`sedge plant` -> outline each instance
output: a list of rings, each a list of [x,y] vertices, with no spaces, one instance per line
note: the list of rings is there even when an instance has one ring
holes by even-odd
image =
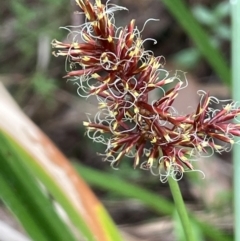
[[[187,88],[187,81],[185,75],[178,71],[172,76],[164,67],[165,61],[163,56],[155,57],[153,52],[144,49],[144,43],[150,39],[142,40],[140,31],[133,20],[125,27],[116,27],[114,13],[119,10],[126,10],[126,8],[113,4],[108,0],[105,6],[98,0],[92,3],[88,0],[75,0],[79,7],[79,14],[85,15],[85,21],[81,26],[66,27],[73,42],[67,43],[56,40],[51,41],[53,48],[58,49],[54,52],[54,56],[64,56],[69,64],[70,68],[65,77],[76,83],[78,95],[85,97],[95,96],[98,101],[99,110],[94,117],[83,123],[87,130],[87,136],[95,142],[100,143],[106,146],[105,152],[101,154],[103,160],[110,162],[113,168],[117,168],[124,157],[132,158],[134,168],[139,167],[159,176],[162,182],[168,181],[185,234],[186,240],[193,241],[194,239],[188,217],[177,181],[182,177],[184,172],[195,171],[192,161],[199,157],[210,156],[216,152],[220,153],[231,150],[234,143],[234,136],[240,136],[240,123],[232,121],[240,114],[240,109],[237,103],[231,100],[220,100],[203,91],[198,91],[199,101],[197,108],[190,114],[181,114],[172,106],[178,95],[183,88]],[[150,101],[150,93],[155,90],[159,90],[162,94],[158,100]],[[213,108],[213,103],[222,106],[218,109]]]

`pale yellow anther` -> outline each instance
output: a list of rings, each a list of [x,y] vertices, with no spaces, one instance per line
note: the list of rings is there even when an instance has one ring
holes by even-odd
[[[121,157],[123,154],[123,152],[120,152],[116,158],[116,161],[118,161]]]
[[[87,127],[88,125],[89,127],[89,122],[84,121],[83,124],[83,125]]]
[[[134,34],[131,34],[129,38],[131,41],[134,39]]]
[[[114,70],[117,70],[117,65],[115,65],[110,69]]]
[[[214,148],[217,150],[221,150],[222,148],[222,146],[214,144]]]
[[[90,20],[90,16],[88,12],[85,12],[85,14],[88,20],[89,18]]]
[[[102,90],[100,89],[98,89],[94,92],[97,94]]]
[[[132,117],[130,113],[128,112],[126,112],[125,116],[128,117]],[[131,121],[131,120],[130,119],[130,121]]]
[[[87,129],[88,127],[88,130],[93,131],[91,130],[96,130],[96,128],[94,127],[89,127],[88,125]],[[104,133],[102,132],[104,131],[100,130],[101,133]]]
[[[166,85],[167,84],[173,82],[175,80],[173,78],[169,78],[164,81]]]
[[[102,4],[101,5],[101,0],[96,0],[96,6],[100,8]]]
[[[231,104],[227,104],[224,108],[228,113],[232,108]]]
[[[73,43],[72,44],[73,49],[74,48],[78,48],[79,46],[79,44],[75,42]]]
[[[87,41],[91,40],[90,39],[90,37],[88,35],[84,34],[83,33],[83,38]]]
[[[181,160],[183,161],[187,161],[188,160],[185,156],[181,156]]]
[[[176,93],[171,92],[167,95],[170,97],[171,97]]]
[[[61,56],[66,56],[67,54],[59,51],[58,53],[54,52],[54,54],[56,57]]]
[[[99,78],[101,76],[99,74],[95,73],[94,73],[90,76],[93,78]]]
[[[130,145],[130,146],[126,148],[126,153],[128,153],[131,149],[133,145]]]
[[[155,159],[152,157],[150,157],[147,162],[148,164],[152,165]],[[149,154],[148,157],[150,154],[149,152]]]
[[[105,89],[102,93],[106,95],[107,96],[109,96],[109,94]]]
[[[139,161],[140,161],[139,155],[138,154],[136,158],[135,161],[136,159],[135,165],[138,166],[139,165]]]
[[[104,16],[102,12],[98,13],[98,19],[101,20]]]
[[[207,141],[203,141],[202,144],[203,147],[205,147],[209,146],[209,143]]]
[[[113,40],[112,36],[109,35],[108,38],[107,38],[109,43],[113,42]]]
[[[156,143],[157,142],[157,138],[155,136],[151,141],[151,143]]]
[[[109,60],[107,56],[105,56],[103,60],[104,62],[108,62]]]
[[[135,107],[134,110],[135,115],[136,114],[139,113],[139,108]]]
[[[110,82],[111,78],[109,77],[105,79],[104,82],[105,83],[106,83]]]
[[[79,7],[85,11],[86,9],[85,1],[83,0],[75,0],[76,2],[79,6]]]
[[[158,69],[160,65],[159,63],[155,62],[153,65],[153,67],[154,69]]]
[[[107,104],[104,102],[99,102],[98,104],[100,109],[107,107]]]
[[[166,163],[165,161],[165,165],[168,169],[170,167],[170,163],[167,161]]]
[[[142,69],[146,67],[147,66],[149,66],[145,63],[144,63],[138,68]]]
[[[91,59],[87,56],[83,56],[82,59],[84,61],[89,61]]]
[[[151,84],[147,84],[147,87],[156,87],[156,84],[150,83]]]
[[[199,152],[202,152],[203,148],[201,147],[203,146],[197,145],[197,148]]]
[[[116,121],[113,126],[113,130],[117,130],[116,129],[118,125],[118,123]]]
[[[113,148],[117,147],[119,145],[117,143],[113,143],[111,144]]]
[[[134,51],[131,51],[129,54],[130,57],[133,57],[134,55]]]
[[[171,140],[170,136],[167,134],[164,135],[164,136],[167,141],[170,142]]]
[[[134,96],[137,97],[139,96],[139,93],[136,91],[134,91]]]
[[[190,141],[190,139],[189,135],[185,134],[183,134],[183,138],[184,142]]]

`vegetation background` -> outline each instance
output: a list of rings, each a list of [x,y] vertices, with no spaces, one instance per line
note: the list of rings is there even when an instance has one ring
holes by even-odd
[[[123,161],[118,171],[114,170],[106,163],[102,162],[100,157],[95,153],[105,151],[85,136],[82,121],[86,119],[85,113],[96,113],[96,107],[91,99],[86,102],[77,95],[75,86],[61,77],[65,75],[65,63],[63,59],[52,57],[51,40],[55,38],[59,40],[67,40],[67,32],[59,26],[80,25],[83,21],[82,16],[73,13],[78,10],[74,0],[22,0],[16,1],[10,0],[1,2],[0,19],[0,80],[8,90],[22,109],[54,142],[69,159],[76,163],[96,169],[101,172],[90,172],[92,176],[86,175],[88,169],[79,168],[82,176],[91,186],[125,236],[127,240],[165,241],[184,240],[179,230],[177,215],[170,217],[164,214],[160,215],[155,209],[141,200],[141,192],[138,197],[130,194],[122,193],[125,182],[139,186],[168,200],[172,201],[168,185],[160,183],[159,178],[139,169],[133,170],[130,160]],[[125,25],[134,17],[140,30],[147,19],[152,18],[161,20],[149,22],[142,33],[143,38],[154,38],[158,41],[155,45],[150,41],[146,43],[145,48],[153,50],[156,55],[163,55],[167,60],[166,69],[173,73],[179,69],[187,73],[189,87],[181,93],[176,105],[180,112],[188,112],[188,106],[195,106],[198,100],[197,89],[203,89],[222,99],[230,98],[230,94],[227,77],[220,76],[202,52],[188,32],[174,16],[165,2],[157,0],[141,0],[135,1],[119,0],[113,2],[126,7],[130,10],[116,13],[116,25]],[[185,175],[180,184],[184,199],[189,209],[193,211],[197,216],[225,232],[230,239],[233,235],[232,184],[232,171],[231,152],[221,156],[215,156],[195,163],[206,175],[205,179],[198,173]],[[210,0],[177,1],[186,3],[187,9],[194,17],[206,34],[209,42],[223,57],[227,66],[230,61],[230,10],[228,1]],[[18,223],[14,223],[14,218],[2,203],[0,203],[0,220],[9,223],[23,232]],[[107,187],[101,184],[100,179],[112,180],[112,176],[119,178],[118,186]],[[196,224],[199,240],[213,240],[203,233],[200,227]],[[189,22],[189,26],[193,33],[196,29]]]

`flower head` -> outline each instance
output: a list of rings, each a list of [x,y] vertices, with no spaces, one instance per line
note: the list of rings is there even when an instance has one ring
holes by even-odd
[[[86,22],[70,34],[81,35],[82,43],[77,42],[74,37],[72,43],[64,43],[54,40],[51,45],[58,50],[55,56],[64,56],[77,68],[68,72],[66,77],[71,77],[78,86],[79,95],[87,97],[96,95],[99,105],[99,110],[94,119],[84,123],[87,129],[87,135],[96,142],[106,145],[104,160],[108,160],[115,167],[119,164],[123,157],[127,156],[134,159],[134,167],[139,166],[144,169],[151,170],[157,168],[162,181],[166,181],[169,175],[175,176],[177,172],[181,174],[186,170],[194,170],[190,160],[209,153],[229,151],[234,143],[233,136],[240,136],[240,124],[230,122],[240,114],[240,110],[234,102],[223,105],[222,109],[216,110],[211,107],[211,102],[221,102],[203,91],[199,91],[200,99],[197,109],[194,113],[186,115],[179,115],[172,105],[185,83],[179,77],[177,72],[175,76],[170,77],[168,72],[164,68],[165,61],[163,57],[154,57],[153,53],[144,49],[144,42],[141,38],[141,33],[135,25],[134,19],[125,27],[116,28],[114,21],[114,12],[118,10],[125,10],[125,8],[107,2],[105,7],[100,0],[96,0],[94,5],[87,0],[75,0],[86,17]],[[159,100],[149,103],[149,93],[155,89],[162,89],[163,95]],[[166,93],[162,87],[170,83],[174,86]]]

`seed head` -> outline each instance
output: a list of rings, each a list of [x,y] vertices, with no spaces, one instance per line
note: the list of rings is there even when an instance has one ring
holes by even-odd
[[[131,21],[126,27],[115,27],[114,11],[127,9],[107,2],[105,7],[100,0],[96,0],[94,5],[87,0],[75,0],[86,18],[85,23],[73,30],[69,29],[70,33],[75,36],[72,43],[63,43],[53,39],[52,46],[57,49],[54,56],[65,56],[70,63],[76,69],[72,69],[65,75],[77,84],[79,95],[84,97],[97,96],[99,110],[94,119],[84,123],[89,138],[96,142],[104,144],[106,148],[105,153],[101,154],[105,160],[110,161],[113,167],[117,167],[125,155],[132,158],[134,168],[139,166],[143,169],[150,170],[154,173],[158,172],[162,181],[166,181],[169,176],[177,177],[176,173],[182,174],[185,170],[193,170],[192,160],[200,156],[205,156],[215,152],[229,151],[234,143],[233,136],[240,136],[240,124],[231,121],[240,114],[240,110],[235,102],[222,102],[205,92],[199,91],[200,100],[196,112],[186,115],[179,115],[172,105],[181,89],[187,86],[187,81],[179,79],[179,72],[174,76],[170,76],[168,71],[164,69],[165,60],[163,56],[155,57],[152,52],[144,49],[144,42],[141,38],[141,33],[135,25],[135,20]],[[149,102],[149,93],[156,89],[162,90],[162,97],[155,101]],[[212,108],[212,102],[222,104],[221,110]],[[169,91],[165,92],[163,87],[171,83],[172,87]],[[77,35],[81,36],[82,42],[77,41]]]

